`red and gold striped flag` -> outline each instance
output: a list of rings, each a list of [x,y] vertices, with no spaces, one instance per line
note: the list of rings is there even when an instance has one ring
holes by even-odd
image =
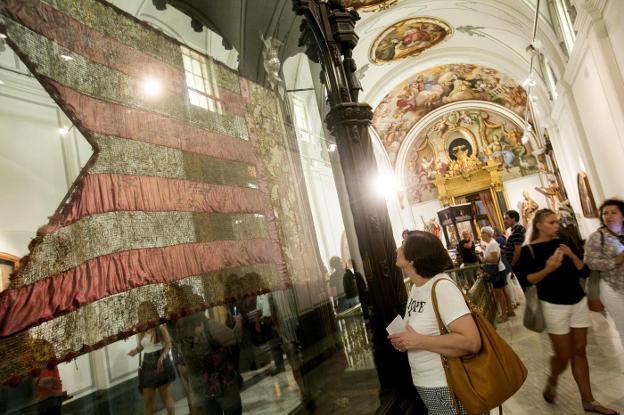
[[[204,306],[219,304],[229,299],[286,287],[292,274],[302,279],[317,266],[310,233],[301,214],[305,209],[301,191],[292,176],[292,155],[277,98],[270,91],[249,82],[222,65],[205,58],[215,87],[210,98],[214,99],[216,112],[189,104],[182,45],[105,2],[89,0],[4,0],[0,6],[0,28],[10,45],[91,144],[95,153],[82,171],[66,203],[39,232],[8,290],[0,294],[0,379],[4,380],[48,360],[63,361],[137,332],[137,305],[146,300],[154,301],[162,319],[187,311],[172,305],[170,283],[189,285],[204,298]],[[232,292],[225,291],[227,275],[260,274]],[[43,340],[53,345],[54,355],[41,357],[32,347]],[[151,97],[143,88],[147,78],[160,82],[160,95]]]

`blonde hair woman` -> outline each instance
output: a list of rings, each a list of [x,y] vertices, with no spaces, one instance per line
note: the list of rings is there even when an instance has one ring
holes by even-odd
[[[169,415],[175,415],[175,406],[169,388],[170,383],[175,379],[175,371],[169,354],[172,346],[171,339],[165,325],[161,325],[140,333],[137,337],[137,347],[131,350],[127,355],[132,356],[143,353],[139,371],[139,387],[142,392],[144,400],[144,415],[150,415],[154,413],[154,400],[157,389]],[[159,320],[159,316],[155,306],[152,302],[147,301],[140,304],[138,308],[138,319],[140,325],[151,323]]]
[[[550,373],[542,397],[549,403],[555,403],[558,378],[571,362],[573,376],[577,384],[581,397],[584,411],[602,414],[617,414],[617,412],[604,406],[595,400],[591,389],[588,363],[586,354],[587,336],[587,328],[592,325],[586,297],[579,280],[588,276],[589,270],[573,250],[558,239],[559,218],[551,209],[541,209],[536,212],[532,222],[529,243],[522,247],[521,254],[518,264],[522,275],[526,276],[528,283],[536,285],[543,313],[547,332],[550,338],[554,353],[550,360]]]

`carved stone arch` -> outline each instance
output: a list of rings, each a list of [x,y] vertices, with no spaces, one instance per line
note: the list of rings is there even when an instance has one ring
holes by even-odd
[[[418,122],[412,128],[407,134],[398,151],[394,171],[396,176],[402,183],[405,179],[405,170],[408,162],[409,150],[421,133],[429,128],[443,115],[459,110],[487,110],[498,113],[511,121],[517,126],[522,128],[524,125],[524,120],[512,111],[498,104],[485,101],[461,101],[443,106],[429,113]],[[534,133],[530,132],[529,139],[535,148],[537,146],[537,139]]]

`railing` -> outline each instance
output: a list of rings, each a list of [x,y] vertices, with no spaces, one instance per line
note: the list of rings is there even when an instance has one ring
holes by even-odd
[[[494,322],[498,311],[492,285],[486,279],[485,273],[480,265],[476,264],[459,268],[450,269],[445,271],[471,300],[484,317],[491,322]],[[404,281],[409,294],[412,284],[408,277]]]
[[[337,320],[347,360],[348,369],[369,369],[374,368],[374,365],[372,352],[371,337],[362,313],[361,304],[358,304],[337,314]]]
[[[367,369],[374,368],[374,364],[371,349],[371,338],[362,315],[361,305],[358,304],[341,312],[336,315],[341,337],[349,369]],[[445,271],[476,306],[483,316],[491,322],[495,320],[497,313],[497,307],[491,283],[486,280],[484,272],[479,264],[464,267],[451,269]],[[412,284],[407,277],[404,281],[408,294]]]

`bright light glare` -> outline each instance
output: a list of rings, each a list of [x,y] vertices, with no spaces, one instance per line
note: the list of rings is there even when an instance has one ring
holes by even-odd
[[[335,143],[331,143],[330,145],[329,143],[328,150],[330,152],[335,152],[337,147]]]
[[[146,94],[147,95],[153,97],[159,95],[161,88],[160,82],[154,79],[150,78],[144,81],[144,90]]]
[[[67,62],[70,61],[74,60],[74,58],[68,55],[60,55],[60,58]]]
[[[393,196],[397,194],[400,190],[400,186],[397,179],[395,175],[391,174],[380,174],[375,181],[374,185],[376,190],[378,194],[385,196]]]
[[[4,81],[0,80],[0,85],[4,85],[6,83]]]
[[[7,37],[8,36],[2,33],[0,33],[0,39],[6,39]]]
[[[529,141],[529,137],[527,133],[525,132],[521,138],[521,143],[523,144],[527,144]]]
[[[60,128],[59,129],[59,133],[63,136],[67,135],[69,131],[69,127],[65,126],[64,126]]]

